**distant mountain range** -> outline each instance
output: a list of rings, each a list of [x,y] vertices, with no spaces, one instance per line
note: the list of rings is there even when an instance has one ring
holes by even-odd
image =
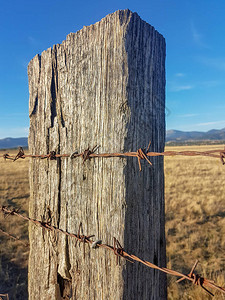
[[[166,140],[167,144],[182,144],[186,142],[191,143],[212,142],[221,141],[225,141],[225,128],[224,128],[220,130],[217,130],[214,129],[207,132],[203,132],[195,131],[188,132],[175,130],[168,130],[166,133]],[[23,137],[21,138],[8,138],[0,139],[0,149],[3,149],[16,148],[20,146],[24,147],[28,147],[28,139],[27,137]]]
[[[197,142],[206,141],[225,141],[225,128],[224,128],[220,130],[218,130],[214,129],[207,132],[203,132],[195,131],[187,132],[175,130],[168,130],[166,133],[166,142],[192,142],[199,141]]]
[[[27,137],[23,137],[21,138],[8,138],[0,139],[0,149],[3,149],[16,148],[20,146],[24,147],[28,147],[28,139]]]

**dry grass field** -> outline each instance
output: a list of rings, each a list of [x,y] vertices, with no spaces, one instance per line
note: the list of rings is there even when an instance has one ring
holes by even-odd
[[[27,299],[27,265],[29,249],[25,247],[20,243],[4,236],[0,232],[0,293],[9,293],[9,299]],[[27,159],[23,160],[21,159],[15,162],[3,160],[1,157],[0,162],[0,205],[5,205],[11,207],[20,208],[21,213],[28,213],[29,197],[29,189],[28,172],[29,160]],[[5,218],[0,213],[0,229],[20,238],[26,242],[28,239],[28,224],[24,221],[18,218],[9,216]],[[17,152],[12,150],[6,152],[15,154]],[[0,151],[0,155],[7,153],[4,151]]]
[[[177,157],[165,157],[165,188],[166,210],[167,259],[168,267],[188,273],[197,258],[200,262],[197,269],[199,273],[209,279],[214,279],[220,286],[225,286],[225,183],[225,168],[219,159],[203,157],[189,157],[177,156]],[[189,283],[179,284],[175,283],[176,279],[169,277],[168,280],[169,285],[168,294],[168,299],[187,299],[200,300],[211,299],[207,294],[198,287],[194,287]],[[222,145],[217,146],[169,147],[169,150],[176,150],[181,151],[185,149],[192,150],[203,151],[211,149],[223,149]],[[221,293],[216,293],[215,299],[225,299]]]
[[[187,274],[197,258],[200,262],[197,269],[200,274],[210,279],[214,279],[220,286],[225,286],[225,183],[225,168],[218,159],[203,157],[177,157],[165,157],[165,180],[166,214],[167,260],[168,267]],[[26,287],[27,283],[27,267],[28,249],[22,245],[0,234],[0,293],[9,292],[10,299],[27,299]],[[28,170],[29,159],[13,162],[0,159],[0,205],[6,205],[21,208],[21,212],[27,213],[29,197]],[[212,299],[203,290],[188,283],[176,283],[176,278],[168,276],[168,299],[188,299],[199,300]],[[0,228],[27,241],[27,223],[15,217],[4,218],[0,214]],[[168,147],[167,150],[202,150],[217,148],[222,149],[222,145],[217,146],[202,146]],[[214,299],[225,299],[221,293],[217,292]]]

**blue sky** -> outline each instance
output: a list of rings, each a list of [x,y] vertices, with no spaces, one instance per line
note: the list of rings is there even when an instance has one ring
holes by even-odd
[[[138,13],[142,19],[154,26],[165,37],[167,46],[166,71],[167,82],[166,93],[166,115],[167,129],[207,131],[213,128],[225,128],[225,0],[214,1],[210,0],[171,0],[125,1],[121,0],[105,1],[39,0],[9,0],[1,1],[0,12],[0,138],[27,136],[29,126],[28,107],[29,95],[28,90],[27,67],[29,62],[35,55],[52,46],[63,41],[70,32],[75,32],[85,26],[95,23],[108,14],[120,9],[129,9]]]

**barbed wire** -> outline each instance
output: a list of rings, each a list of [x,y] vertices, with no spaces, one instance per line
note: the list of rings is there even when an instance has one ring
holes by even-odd
[[[88,147],[87,149],[80,153],[76,151],[70,154],[57,154],[56,151],[51,151],[47,154],[41,154],[37,155],[31,154],[25,154],[23,148],[19,146],[19,152],[14,156],[7,153],[0,156],[0,158],[4,158],[6,160],[10,160],[15,161],[19,159],[31,158],[35,158],[55,160],[58,158],[69,158],[73,159],[75,158],[82,157],[83,163],[88,160],[92,158],[111,158],[116,157],[120,158],[129,157],[135,157],[138,159],[139,169],[141,172],[141,160],[145,160],[151,165],[150,157],[163,156],[204,156],[208,157],[219,158],[224,166],[225,162],[224,160],[225,156],[225,149],[217,149],[205,151],[191,151],[187,150],[181,151],[176,151],[154,152],[149,152],[150,142],[147,149],[143,148],[139,148],[136,152],[112,153],[96,153],[97,149],[101,146],[96,146],[91,149]]]
[[[76,238],[79,242],[91,244],[91,248],[103,248],[111,251],[115,254],[117,263],[119,258],[123,258],[132,263],[137,262],[141,263],[151,268],[156,269],[160,271],[173,276],[180,277],[176,282],[180,282],[186,279],[190,281],[194,284],[199,286],[206,291],[209,295],[214,296],[212,292],[207,289],[208,288],[216,289],[225,294],[225,288],[219,286],[213,281],[200,276],[200,275],[194,273],[198,263],[197,260],[191,269],[191,271],[187,275],[177,271],[163,267],[160,267],[148,261],[141,259],[133,254],[130,254],[125,251],[119,242],[114,236],[113,241],[113,246],[105,244],[103,244],[101,240],[95,241],[91,239],[94,235],[87,236],[80,233],[80,229],[82,225],[81,222],[77,234],[67,232],[67,231],[58,228],[52,225],[48,222],[40,221],[20,214],[18,210],[14,209],[10,209],[5,206],[0,206],[0,211],[6,216],[15,215],[27,221],[29,221],[36,225],[49,231],[53,231],[61,233],[73,238]]]
[[[14,235],[7,233],[9,232],[3,231],[0,227],[0,233],[1,233],[6,236],[17,241],[21,243],[26,247],[29,247],[29,243],[26,243],[24,242],[19,238],[15,236],[12,236]]]
[[[0,294],[0,300],[5,300],[1,297],[6,297],[7,300],[9,300],[9,298],[8,294]]]

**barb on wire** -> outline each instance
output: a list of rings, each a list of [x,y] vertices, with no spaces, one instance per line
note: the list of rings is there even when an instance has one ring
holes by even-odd
[[[117,263],[121,261],[119,260],[121,256],[122,257],[126,259],[126,260],[132,263],[134,263],[134,261],[129,259],[128,258],[124,256],[124,250],[118,240],[114,237],[113,240],[113,249],[114,253],[116,256],[116,264],[119,264]]]
[[[15,161],[20,158],[24,159],[25,158],[24,154],[25,155],[24,151],[22,147],[19,147],[19,152],[18,153],[13,160],[14,161]]]
[[[71,154],[58,154],[54,151],[50,151],[50,153],[37,155],[29,154],[25,155],[22,147],[19,148],[19,152],[15,157],[11,155],[7,154],[0,155],[0,159],[1,157],[7,159],[15,161],[21,158],[23,159],[28,158],[35,158],[55,160],[58,158],[69,158],[73,159],[79,157],[81,157],[84,163],[92,158],[111,158],[116,157],[120,158],[129,157],[136,157],[138,160],[139,169],[141,172],[141,160],[145,160],[149,165],[153,165],[152,164],[149,158],[151,157],[164,156],[204,156],[216,158],[220,159],[223,165],[225,164],[225,150],[218,149],[205,151],[176,151],[154,152],[150,152],[149,149],[151,143],[150,142],[146,150],[140,147],[136,152],[112,153],[95,153],[99,147],[97,145],[91,149],[88,147],[87,149],[80,153],[76,151]]]
[[[7,152],[6,154],[3,154],[3,156],[4,160],[10,159],[8,160],[13,160],[12,156],[11,158],[10,156]]]
[[[224,166],[225,163],[224,159],[225,157],[225,148],[224,151],[221,151],[220,154],[221,161]]]
[[[9,300],[9,298],[8,294],[0,294],[0,300],[5,300],[1,297],[7,297],[5,299]]]
[[[4,215],[4,218],[6,218],[10,215],[13,215],[14,213],[18,213],[20,209],[16,209],[14,208],[10,211],[8,211],[8,212],[4,210],[4,208],[8,208],[6,206],[2,206],[3,209],[2,210]]]
[[[212,281],[199,276],[200,275],[193,273],[197,265],[197,261],[193,266],[190,273],[186,275],[180,272],[169,269],[164,267],[160,267],[148,261],[142,259],[132,254],[128,254],[122,247],[118,240],[115,237],[113,240],[113,246],[108,245],[103,243],[99,241],[95,244],[95,248],[102,248],[113,251],[116,256],[118,262],[118,257],[122,257],[130,262],[134,262],[135,261],[143,264],[151,268],[156,269],[167,274],[175,276],[180,277],[178,281],[179,282],[186,279],[192,282],[193,284],[198,285],[205,290],[209,294],[212,296],[214,295],[206,288],[211,288],[216,289],[225,294],[225,288],[221,287],[217,285]],[[80,232],[82,224],[79,225],[78,234],[73,234],[58,228],[54,226],[23,215],[19,213],[15,210],[11,210],[4,206],[0,206],[0,210],[5,214],[10,215],[15,215],[26,220],[31,222],[36,225],[49,230],[59,232],[68,236],[75,238],[79,241],[85,244],[86,243],[93,245],[94,241],[89,239],[95,235],[90,236],[80,235]]]
[[[214,296],[210,291],[203,286],[203,284],[206,284],[206,279],[205,279],[201,277],[197,274],[194,273],[195,268],[197,267],[198,261],[197,259],[196,261],[192,268],[190,272],[187,276],[191,278],[193,280],[193,284],[201,286],[201,288],[203,288],[206,292],[212,296]],[[177,283],[182,281],[186,278],[184,277],[181,278],[176,281]],[[212,281],[211,282],[212,284]]]
[[[95,145],[92,149],[89,149],[89,147],[85,150],[82,152],[80,156],[81,156],[83,160],[83,164],[86,160],[90,160],[91,159],[90,155],[95,153],[99,147],[100,146]]]
[[[75,245],[76,247],[78,240],[83,243],[83,257],[85,260],[85,243],[86,243],[91,240],[89,239],[92,237],[94,237],[94,235],[86,236],[82,234],[82,236],[80,233],[82,229],[82,222],[80,222],[78,230],[77,239]]]
[[[50,153],[46,155],[45,159],[46,158],[49,158],[51,160],[56,160],[56,151],[50,151]]]

